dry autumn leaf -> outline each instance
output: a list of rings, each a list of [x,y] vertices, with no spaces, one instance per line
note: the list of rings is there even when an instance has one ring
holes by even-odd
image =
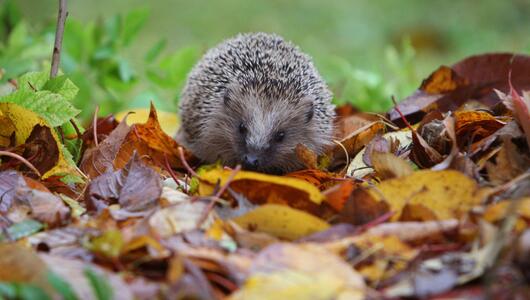
[[[39,171],[44,179],[53,175],[70,174],[78,175],[76,168],[68,162],[65,156],[63,146],[54,130],[48,125],[44,119],[40,117],[35,113],[13,103],[0,103],[0,121],[2,124],[0,133],[2,137],[0,141],[8,142],[8,144],[0,144],[0,147],[10,147],[22,145],[28,143],[29,147],[25,149],[29,159],[34,159],[33,164]],[[10,145],[10,137],[14,135],[14,145]]]
[[[272,204],[265,204],[241,216],[231,219],[237,224],[247,229],[254,231],[264,232],[283,239],[292,240],[298,239],[317,232],[327,229],[330,225],[322,220],[305,212],[294,209],[284,205]]]
[[[396,179],[385,180],[371,188],[369,192],[373,197],[379,201],[384,201],[390,206],[390,210],[397,213],[391,218],[398,221],[402,216],[403,208],[408,204],[414,204],[423,206],[431,211],[434,216],[439,220],[455,218],[459,218],[469,211],[473,206],[478,205],[483,201],[482,196],[482,191],[475,181],[459,172],[450,170],[440,171],[419,170],[410,175]]]
[[[325,199],[317,187],[301,179],[270,175],[245,171],[238,171],[228,186],[235,192],[243,195],[252,202],[258,204],[270,203],[285,204],[295,208],[312,212],[318,212],[318,205]],[[199,187],[199,194],[204,196],[213,195],[214,187],[217,183],[222,186],[226,184],[233,171],[215,168],[198,173],[201,180]]]

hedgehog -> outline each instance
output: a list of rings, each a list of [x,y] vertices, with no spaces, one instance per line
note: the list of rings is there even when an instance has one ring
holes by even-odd
[[[213,163],[220,160],[224,164],[229,166],[242,165],[243,169],[274,174],[282,174],[303,168],[304,164],[297,156],[295,148],[300,143],[319,155],[332,143],[333,121],[335,114],[335,107],[331,102],[332,94],[313,64],[312,59],[295,45],[275,34],[261,33],[245,33],[226,40],[206,52],[189,74],[181,95],[179,110],[182,125],[177,134],[177,140],[204,162]]]

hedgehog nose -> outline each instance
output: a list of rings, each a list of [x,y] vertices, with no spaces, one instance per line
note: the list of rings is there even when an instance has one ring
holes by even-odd
[[[244,154],[243,167],[244,168],[250,170],[257,170],[259,164],[259,160],[256,154],[246,154],[245,156]]]

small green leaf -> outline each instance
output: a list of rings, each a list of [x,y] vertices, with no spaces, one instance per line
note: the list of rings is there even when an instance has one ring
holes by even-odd
[[[71,208],[72,213],[72,217],[76,218],[82,215],[82,214],[87,210],[79,204],[79,202],[63,194],[60,194],[61,199]]]
[[[8,41],[8,45],[11,47],[23,47],[26,41],[28,40],[29,36],[28,27],[26,23],[27,22],[19,22],[15,28],[13,30],[9,36]]]
[[[63,76],[58,76],[47,81],[43,87],[44,90],[47,90],[61,95],[67,99],[68,101],[72,101],[78,92],[79,90],[77,86],[70,80],[66,76],[62,75]]]
[[[129,64],[127,60],[119,58],[118,61],[118,69],[120,77],[121,80],[127,83],[127,82],[131,81],[134,75],[134,72]]]
[[[167,44],[167,40],[165,39],[161,39],[150,48],[146,54],[144,58],[147,63],[150,63],[154,61],[160,54],[166,46]]]
[[[44,228],[43,224],[35,220],[31,219],[28,219],[15,224],[14,224],[7,228],[7,232],[11,240],[17,240],[24,237],[29,236],[39,231]]]
[[[87,267],[84,271],[85,276],[87,277],[89,281],[97,299],[100,300],[108,300],[112,299],[113,293],[112,289],[108,283],[108,280],[91,269]]]
[[[55,291],[59,293],[63,300],[77,300],[78,298],[76,294],[70,284],[58,275],[55,273],[50,271],[47,273],[47,277],[48,281],[52,286],[55,290]]]
[[[139,9],[130,12],[125,16],[123,28],[123,32],[122,37],[123,45],[127,45],[131,43],[138,34],[144,25],[148,18],[149,14],[149,9]]]

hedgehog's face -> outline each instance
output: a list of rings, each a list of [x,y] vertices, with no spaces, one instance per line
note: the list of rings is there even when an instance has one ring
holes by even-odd
[[[234,165],[241,164],[244,169],[270,173],[281,173],[297,169],[302,166],[295,153],[295,148],[299,142],[315,150],[313,146],[320,142],[314,139],[317,135],[314,131],[315,126],[310,124],[313,120],[313,110],[312,101],[305,99],[296,101],[281,99],[274,99],[258,93],[240,93],[228,92],[223,100],[223,116],[219,126],[225,128],[219,131],[225,132],[224,136],[219,138],[226,139],[226,143],[229,149],[220,152],[221,159],[226,163]]]

